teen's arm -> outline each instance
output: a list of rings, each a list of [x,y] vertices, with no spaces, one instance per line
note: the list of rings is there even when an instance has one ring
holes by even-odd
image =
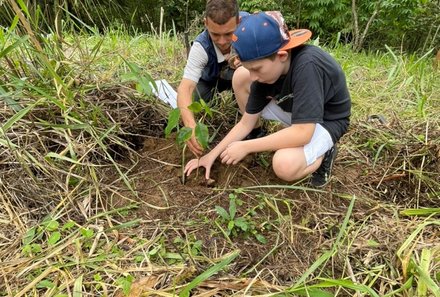
[[[211,167],[217,157],[232,143],[236,142],[245,138],[250,132],[258,121],[260,114],[252,114],[245,113],[240,120],[223,139],[216,147],[207,154],[203,156],[199,159],[193,159],[188,162],[185,167],[184,172],[188,177],[193,170],[199,167],[205,167],[206,171],[205,174],[205,178],[209,179]]]
[[[228,146],[221,154],[222,162],[228,164],[236,164],[245,156],[250,153],[253,153],[267,151],[275,151],[283,148],[287,148],[303,146],[310,142],[314,132],[315,124],[294,124],[289,127],[283,129],[279,131],[264,137],[246,141],[239,141],[231,143]]]

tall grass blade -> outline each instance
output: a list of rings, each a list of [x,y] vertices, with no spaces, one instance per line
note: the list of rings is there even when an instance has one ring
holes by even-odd
[[[423,216],[440,215],[440,208],[424,208],[420,209],[407,209],[400,212],[401,215],[410,216]]]
[[[25,116],[36,106],[44,99],[41,99],[36,102],[21,110],[16,113],[10,118],[9,118],[4,125],[0,127],[0,133],[5,133],[17,122]]]
[[[12,44],[7,47],[1,51],[0,52],[0,58],[6,57],[5,56],[16,48],[17,48],[23,44],[23,43],[29,39],[29,36],[23,36]]]
[[[287,291],[290,292],[299,287],[303,283],[304,283],[311,274],[322,265],[325,263],[335,254],[339,247],[342,238],[345,233],[349,220],[350,216],[351,216],[356,198],[353,196],[342,224],[338,235],[333,245],[331,250],[326,252],[319,257],[307,270],[295,284]]]
[[[420,280],[418,281],[423,283],[422,287],[426,286],[431,292],[435,297],[440,297],[440,288],[438,284],[431,278],[429,274],[420,267],[416,265],[416,271]],[[422,288],[423,292],[427,292],[423,289]],[[427,296],[425,295],[417,295],[420,296]]]
[[[239,254],[240,252],[237,250],[224,257],[226,258],[219,263],[211,267],[204,272],[198,276],[187,285],[184,288],[181,292],[180,291],[179,297],[189,297],[190,295],[190,291],[202,282],[221,270],[234,260]]]
[[[73,291],[73,297],[81,297],[83,296],[82,291],[83,279],[83,275],[80,275],[75,281]]]
[[[422,271],[424,275],[429,276],[429,268],[431,261],[431,256],[432,254],[430,249],[423,249],[421,255],[419,269],[421,273]],[[427,288],[428,286],[427,281],[424,277],[420,276],[417,284],[417,288],[418,296],[421,297],[425,297],[427,293]]]

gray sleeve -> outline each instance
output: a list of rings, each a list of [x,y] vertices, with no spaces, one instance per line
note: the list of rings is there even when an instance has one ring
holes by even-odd
[[[191,80],[197,83],[202,75],[202,71],[208,62],[208,56],[202,45],[198,42],[194,42],[191,48],[186,65],[184,69],[183,78]]]

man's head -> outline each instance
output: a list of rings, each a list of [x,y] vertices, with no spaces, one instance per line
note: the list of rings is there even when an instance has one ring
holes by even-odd
[[[247,16],[241,22],[234,33],[232,45],[237,53],[244,67],[248,69],[251,73],[251,79],[266,83],[273,83],[283,74],[287,72],[289,64],[284,62],[289,62],[289,50],[302,44],[309,40],[312,34],[309,30],[303,29],[296,30],[289,32],[287,26],[281,13],[277,11],[270,11],[266,12],[261,12]]]
[[[207,0],[205,12],[205,18],[204,20],[205,26],[213,42],[224,54],[229,52],[233,34],[239,21],[239,12],[237,0]]]

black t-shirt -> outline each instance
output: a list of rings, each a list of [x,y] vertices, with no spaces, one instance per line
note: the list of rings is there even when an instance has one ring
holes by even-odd
[[[304,45],[291,50],[291,63],[288,73],[280,78],[273,84],[267,84],[256,82],[252,83],[250,95],[246,108],[246,113],[253,114],[261,112],[271,100],[275,99],[283,110],[292,113],[291,123],[320,123],[328,130],[334,142],[338,141],[341,136],[347,131],[351,112],[351,101],[344,74],[341,67],[333,57],[318,47],[311,45]]]

